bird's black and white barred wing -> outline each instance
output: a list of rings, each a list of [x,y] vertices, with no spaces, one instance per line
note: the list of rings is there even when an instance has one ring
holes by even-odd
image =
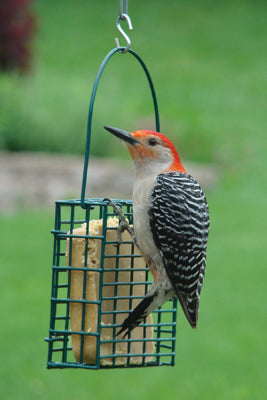
[[[150,222],[155,242],[160,251],[170,281],[179,299],[186,316],[191,325],[195,327],[197,323],[199,301],[199,297],[204,277],[206,261],[206,252],[209,224],[209,217],[208,206],[204,195],[198,183],[188,174],[176,172],[172,172],[164,174],[160,174],[157,178],[156,184],[151,195],[151,208],[149,212]]]

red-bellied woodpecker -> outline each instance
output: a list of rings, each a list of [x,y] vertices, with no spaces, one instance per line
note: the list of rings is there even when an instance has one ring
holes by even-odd
[[[122,333],[129,334],[131,330],[141,323],[145,317],[172,297],[177,296],[187,319],[193,328],[197,326],[200,293],[203,283],[206,261],[206,252],[209,224],[209,215],[207,202],[201,188],[194,178],[189,175],[181,164],[177,151],[171,141],[165,136],[159,133],[147,130],[142,130],[130,133],[120,129],[104,126],[107,130],[124,141],[133,160],[136,172],[136,178],[133,191],[133,211],[134,231],[138,246],[154,278],[154,282],[145,297],[124,321],[118,334]]]

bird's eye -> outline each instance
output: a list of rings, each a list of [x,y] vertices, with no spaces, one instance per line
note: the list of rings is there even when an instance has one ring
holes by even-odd
[[[158,144],[157,140],[155,138],[151,138],[148,140],[148,144],[151,146],[154,146]]]

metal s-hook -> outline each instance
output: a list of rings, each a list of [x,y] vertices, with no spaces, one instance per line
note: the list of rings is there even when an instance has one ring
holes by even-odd
[[[125,38],[127,45],[123,50],[122,48],[122,52],[124,52],[124,53],[129,51],[131,45],[131,41],[129,37],[121,27],[120,22],[122,20],[126,20],[128,24],[129,29],[131,30],[133,29],[132,24],[130,18],[127,14],[121,14],[117,19],[116,24],[117,28],[124,38]],[[118,38],[115,38],[116,47],[119,48],[121,47],[119,43],[119,42]]]
[[[131,45],[131,41],[129,37],[121,27],[120,22],[122,20],[126,20],[128,24],[128,28],[131,30],[133,30],[133,28],[130,17],[128,15],[128,0],[126,0],[125,9],[125,14],[123,11],[123,0],[120,0],[120,14],[118,18],[117,19],[116,24],[117,28],[124,38],[126,40],[127,46],[121,50],[124,53],[129,51]],[[120,46],[118,38],[115,38],[115,43],[117,48],[118,48],[122,47]]]

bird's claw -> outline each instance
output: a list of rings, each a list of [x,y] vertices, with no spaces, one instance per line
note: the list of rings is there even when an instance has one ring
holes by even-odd
[[[128,232],[133,240],[135,245],[139,247],[137,243],[136,237],[133,230],[130,226],[121,208],[114,203],[111,199],[105,198],[104,201],[107,201],[109,205],[113,208],[114,212],[118,217],[119,221],[118,230],[117,243],[113,245],[118,248],[122,243],[122,234],[126,229]]]

